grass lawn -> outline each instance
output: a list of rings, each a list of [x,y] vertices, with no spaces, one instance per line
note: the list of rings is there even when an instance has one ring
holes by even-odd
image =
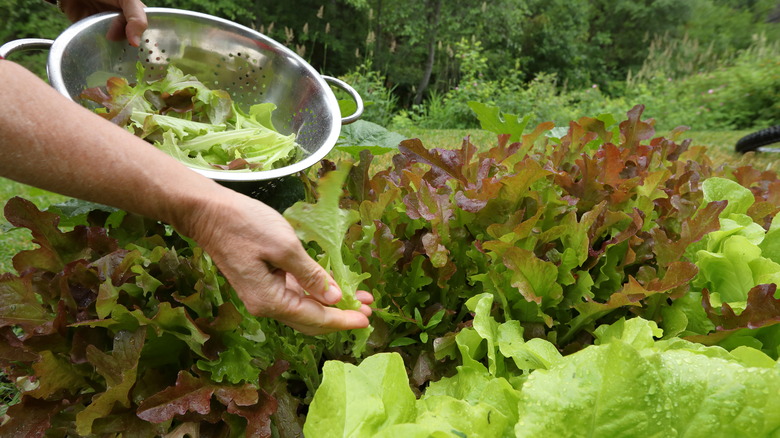
[[[735,132],[687,132],[684,138],[690,138],[694,145],[704,145],[708,147],[710,156],[716,163],[751,164],[760,169],[780,172],[779,160],[772,155],[749,154],[742,156],[733,152],[734,145],[739,138],[750,133],[750,131],[739,131]],[[428,148],[459,148],[465,136],[470,136],[471,141],[480,149],[486,149],[495,145],[495,134],[479,130],[408,130],[400,133],[410,138],[419,138]],[[0,273],[14,272],[11,262],[12,256],[21,250],[34,248],[30,234],[26,229],[13,229],[3,215],[0,219]],[[0,178],[0,202],[3,206],[7,200],[14,196],[21,196],[31,201],[41,208],[67,200],[69,198],[5,179]],[[389,154],[375,160],[376,164],[382,166],[391,163]],[[334,154],[333,159],[337,160],[340,154]]]

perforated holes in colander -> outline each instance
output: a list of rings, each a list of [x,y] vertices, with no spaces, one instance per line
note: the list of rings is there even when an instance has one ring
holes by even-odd
[[[298,143],[301,144],[307,144],[316,138],[317,134],[312,127],[317,125],[317,123],[313,123],[313,119],[317,118],[318,114],[309,108],[304,108],[292,114],[289,123],[290,126],[298,125],[298,130],[296,134]],[[312,123],[308,121],[312,119]]]
[[[221,85],[228,93],[239,101],[244,101],[243,97],[250,93],[252,96],[247,103],[261,102],[266,86],[265,81],[266,77],[262,72],[263,68],[258,59],[254,59],[250,54],[243,52],[232,52],[222,59],[225,65],[217,68],[229,68],[231,73],[229,81]]]
[[[149,39],[145,39],[143,44],[137,49],[136,60],[141,62],[145,72],[144,79],[147,81],[153,81],[158,80],[165,76],[166,72],[166,68],[170,60],[165,53],[165,49],[161,49],[158,43],[153,42]]]

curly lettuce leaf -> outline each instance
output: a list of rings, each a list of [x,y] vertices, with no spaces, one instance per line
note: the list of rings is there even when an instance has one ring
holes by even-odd
[[[287,209],[283,214],[293,227],[301,240],[307,242],[314,242],[325,252],[320,262],[327,270],[332,271],[334,279],[342,290],[342,300],[338,303],[338,307],[344,309],[358,309],[361,304],[356,297],[357,288],[362,281],[371,275],[366,273],[358,274],[351,270],[344,261],[342,251],[347,230],[361,218],[356,210],[347,210],[339,208],[339,202],[349,169],[346,165],[341,168],[330,172],[321,179],[318,187],[319,195],[318,203],[314,204],[299,202]]]
[[[169,65],[164,78],[150,82],[143,79],[143,65],[137,64],[137,83],[131,86],[125,78],[110,78],[105,89],[95,88],[85,91],[81,96],[104,106],[96,111],[117,124],[124,127],[190,167],[211,170],[216,168],[226,170],[267,170],[279,167],[297,159],[302,152],[294,134],[281,135],[272,123],[272,114],[276,107],[273,103],[263,103],[250,106],[248,113],[241,110],[224,90],[210,90],[194,76],[185,74],[175,67]]]

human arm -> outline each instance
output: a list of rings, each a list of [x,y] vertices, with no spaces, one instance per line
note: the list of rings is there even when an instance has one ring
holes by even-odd
[[[200,244],[211,256],[252,314],[276,319],[304,333],[315,334],[367,326],[372,298],[366,291],[357,296],[364,303],[359,312],[332,308],[341,296],[339,289],[324,269],[307,255],[292,228],[281,215],[266,205],[224,187],[184,166],[146,142],[64,97],[24,68],[9,61],[0,61],[0,157],[0,175],[28,184],[74,197],[113,206],[168,223]]]

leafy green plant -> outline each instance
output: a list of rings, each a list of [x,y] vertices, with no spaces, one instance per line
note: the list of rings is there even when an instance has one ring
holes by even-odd
[[[395,353],[374,355],[358,366],[336,362],[325,362],[323,384],[314,399],[304,430],[308,436],[329,437],[356,436],[394,437],[469,436],[565,437],[674,435],[686,430],[704,434],[723,434],[733,436],[771,436],[780,429],[780,420],[775,414],[780,407],[773,393],[780,389],[780,367],[776,361],[747,346],[729,353],[715,347],[706,347],[679,339],[655,341],[661,334],[655,323],[638,318],[597,327],[598,344],[564,357],[547,341],[536,339],[525,343],[514,321],[498,324],[488,316],[490,295],[477,296],[475,325],[460,332],[457,342],[463,362],[454,375],[432,383],[417,401],[409,386],[401,356]],[[530,372],[513,374],[500,370],[505,362]],[[485,356],[485,348],[475,349],[481,343],[487,343],[488,367],[478,360]]]
[[[427,149],[416,139],[402,141],[389,167],[374,168],[369,150],[348,168],[327,161],[304,177],[309,197],[284,213],[300,232],[311,255],[333,270],[348,295],[356,286],[375,294],[371,328],[308,338],[270,320],[251,317],[202,249],[163,225],[117,211],[92,210],[66,233],[57,228],[58,217],[15,197],[4,208],[10,223],[30,229],[39,248],[17,254],[13,261],[18,274],[0,275],[0,365],[22,394],[0,432],[19,435],[45,429],[50,436],[83,435],[217,434],[283,437],[365,435],[483,434],[487,436],[595,433],[628,436],[653,429],[670,435],[685,429],[737,428],[759,437],[777,432],[776,401],[761,390],[777,391],[780,301],[776,296],[777,214],[780,210],[778,175],[748,167],[713,166],[703,148],[676,141],[682,130],[656,138],[652,120],[641,120],[643,107],[635,107],[620,123],[606,117],[577,119],[560,131],[548,122],[526,130],[528,120],[487,105],[471,104],[483,127],[498,132],[496,146],[480,152],[467,139],[456,149]],[[580,413],[598,399],[605,404],[585,425]],[[701,422],[717,411],[720,421]]]
[[[246,112],[241,110],[226,91],[210,89],[193,75],[185,74],[175,66],[168,66],[164,77],[152,81],[144,80],[146,70],[139,61],[136,65],[136,81],[131,85],[126,78],[112,77],[106,81],[106,85],[87,89],[81,94],[82,98],[97,104],[96,113],[153,144],[159,149],[191,167],[208,170],[268,170],[289,164],[302,154],[301,147],[296,143],[294,134],[281,135],[274,126],[271,117],[277,106],[270,102],[253,104]]]
[[[370,62],[366,61],[347,74],[342,75],[341,79],[353,87],[359,94],[363,100],[365,105],[365,110],[361,119],[370,122],[383,126],[389,126],[393,117],[398,109],[398,97],[394,93],[393,87],[386,86],[384,78],[381,73],[375,70]],[[337,90],[337,96],[340,96],[343,92]]]
[[[519,321],[533,334],[553,340],[560,349],[578,348],[590,342],[588,332],[598,320],[636,314],[652,319],[661,317],[657,306],[643,305],[680,295],[697,272],[695,266],[682,258],[683,249],[717,227],[717,213],[724,203],[711,202],[694,221],[689,215],[700,208],[702,193],[698,190],[679,192],[691,172],[708,176],[715,170],[697,162],[700,151],[685,151],[685,146],[657,138],[650,147],[641,144],[652,137],[652,124],[638,120],[642,109],[636,108],[620,126],[617,139],[602,121],[582,118],[557,145],[536,145],[553,124],[541,124],[532,133],[524,134],[524,125],[484,125],[505,133],[496,147],[479,155],[467,140],[459,151],[427,150],[413,139],[402,143],[394,167],[368,177],[368,164],[362,162],[353,169],[355,181],[345,202],[361,213],[362,226],[347,243],[360,262],[360,271],[373,274],[365,283],[377,295],[377,313],[388,326],[383,332],[388,337],[374,340],[375,345],[388,344],[400,336],[414,338],[422,330],[411,321],[416,311],[427,318],[445,308],[444,322],[436,326],[439,342],[448,337],[448,328],[469,322],[462,304],[472,296],[486,291],[495,295],[497,310],[505,318]],[[684,200],[678,209],[664,200],[678,197]],[[500,118],[482,108],[482,117]],[[514,116],[503,115],[506,122]]]
[[[260,321],[249,316],[203,252],[158,224],[119,212],[113,214],[91,213],[92,225],[122,224],[115,228],[79,225],[67,233],[57,229],[57,215],[38,211],[30,202],[14,197],[5,207],[6,216],[12,224],[30,229],[38,249],[21,252],[14,257],[14,266],[21,275],[0,275],[0,331],[3,337],[2,360],[4,372],[21,390],[21,401],[9,409],[10,420],[1,427],[4,433],[28,433],[32,431],[83,436],[124,433],[139,437],[165,433],[176,428],[218,429],[257,434],[270,427],[270,416],[276,409],[271,387],[287,366],[260,351],[266,340]],[[220,419],[221,425],[209,426]]]
[[[393,153],[397,152],[398,144],[407,138],[403,135],[389,130],[375,123],[363,120],[359,120],[342,127],[340,135],[335,147],[336,150],[348,153],[357,159],[362,151],[366,150],[370,151],[373,155],[381,155],[387,153]]]
[[[342,252],[344,237],[349,227],[358,221],[359,216],[356,212],[339,208],[340,188],[343,186],[348,173],[348,168],[343,168],[331,172],[324,176],[324,183],[321,187],[317,204],[297,203],[286,210],[283,215],[294,227],[299,238],[305,242],[314,242],[321,248],[324,253],[321,259],[324,268],[333,273],[334,280],[342,287],[342,299],[338,304],[339,308],[350,309],[358,309],[361,305],[356,296],[357,289],[361,281],[371,275],[366,273],[362,274],[350,270],[344,262]]]
[[[5,416],[9,406],[16,404],[20,401],[20,393],[16,386],[11,381],[10,383],[4,375],[0,379],[0,416]]]
[[[697,276],[692,280],[692,288],[687,296],[667,309],[664,324],[669,335],[683,336],[705,344],[718,343],[731,349],[743,345],[761,349],[774,356],[780,351],[780,315],[776,312],[780,305],[780,300],[775,298],[777,286],[780,282],[780,254],[778,250],[778,220],[776,215],[766,229],[756,221],[762,214],[757,211],[768,206],[747,188],[732,179],[710,178],[702,186],[706,200],[728,200],[728,207],[720,215],[720,228],[686,250],[688,258],[694,261],[698,268]]]

